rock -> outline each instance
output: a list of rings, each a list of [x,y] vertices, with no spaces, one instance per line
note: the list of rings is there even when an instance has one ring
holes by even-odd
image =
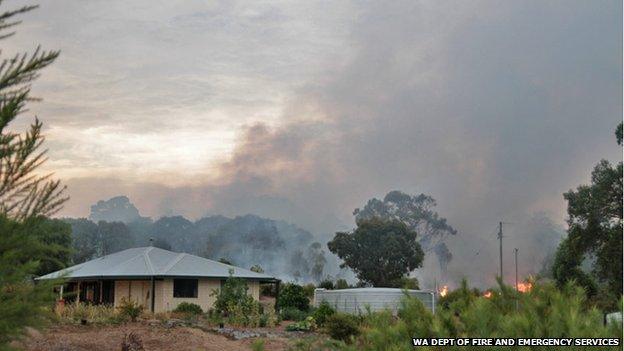
[[[165,327],[168,328],[172,328],[182,326],[186,326],[187,324],[184,320],[178,319],[170,319],[165,322]]]

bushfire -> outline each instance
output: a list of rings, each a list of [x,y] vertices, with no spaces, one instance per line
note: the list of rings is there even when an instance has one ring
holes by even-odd
[[[487,291],[482,295],[486,298],[490,298],[492,297],[492,293],[491,291]]]
[[[526,293],[530,291],[532,287],[532,284],[529,282],[524,283],[520,282],[517,285],[517,289],[519,292]]]
[[[439,292],[439,295],[442,297],[446,296],[448,292],[448,286],[444,285],[444,287],[443,285]]]

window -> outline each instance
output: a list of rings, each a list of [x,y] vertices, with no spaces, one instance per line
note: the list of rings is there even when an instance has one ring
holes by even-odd
[[[174,279],[173,293],[173,297],[180,298],[198,298],[198,279]]]

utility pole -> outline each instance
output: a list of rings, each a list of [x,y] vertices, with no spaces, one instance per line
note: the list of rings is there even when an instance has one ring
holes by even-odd
[[[515,287],[518,292],[518,248],[516,248],[514,249],[515,257]]]
[[[514,248],[515,258],[515,286],[517,292],[518,290],[518,259],[517,261],[518,255],[518,248]],[[517,311],[519,308],[519,302],[517,297],[515,300],[515,305]]]
[[[502,242],[503,234],[502,228],[503,224],[502,222],[499,222],[499,231],[498,236],[500,244],[500,277],[502,282],[504,283],[503,272],[503,246]]]

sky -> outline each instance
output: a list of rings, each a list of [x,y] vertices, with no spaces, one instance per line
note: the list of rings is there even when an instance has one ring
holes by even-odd
[[[623,156],[612,132],[622,118],[622,1],[311,1],[296,2],[55,0],[42,2],[39,9],[23,16],[16,36],[4,41],[3,56],[33,49],[39,44],[45,49],[61,50],[61,58],[44,72],[32,89],[41,100],[12,127],[21,130],[37,116],[44,122],[50,161],[44,166],[67,185],[70,198],[61,216],[87,216],[92,203],[124,193],[147,216],[182,214],[193,219],[208,214],[234,215],[251,213],[290,221],[323,237],[354,226],[352,210],[392,190],[429,194],[438,200],[438,211],[459,231],[456,246],[488,238],[499,221],[522,223],[534,213],[546,213],[557,225],[565,225],[564,192],[588,181],[592,167],[602,158],[616,161]],[[15,0],[4,3],[6,9],[29,3]]]

